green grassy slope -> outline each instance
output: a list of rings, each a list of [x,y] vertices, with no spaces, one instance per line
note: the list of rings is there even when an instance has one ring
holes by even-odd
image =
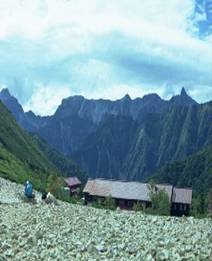
[[[7,150],[1,146],[0,149],[0,176],[22,184],[28,179],[32,181],[35,188],[39,189],[37,190],[42,190],[46,188],[47,176],[47,175],[51,173],[45,172],[32,170],[32,168],[27,164],[22,161],[14,155]]]
[[[31,140],[30,136],[26,133],[19,127],[9,111],[0,102],[0,143],[11,153],[17,156],[21,160],[25,162],[29,165],[36,170],[38,169],[43,170],[47,170],[45,171],[51,170],[55,167],[48,161],[44,155]]]
[[[39,145],[38,143],[42,144],[41,140],[40,142],[22,130],[16,122],[12,115],[0,101],[0,176],[15,181],[19,183],[23,183],[27,179],[31,179],[37,189],[44,189],[46,186],[47,178],[50,174],[54,174],[59,176],[66,175],[70,174],[71,175],[75,174],[76,176],[83,175],[77,167],[71,161],[67,162],[65,157],[60,156],[60,154],[53,150],[47,144]],[[62,166],[67,170],[63,172]]]

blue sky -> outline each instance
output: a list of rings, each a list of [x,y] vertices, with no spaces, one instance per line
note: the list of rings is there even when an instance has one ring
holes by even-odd
[[[127,93],[133,98],[152,92],[156,92],[167,100],[171,95],[179,93],[183,85],[188,90],[189,94],[199,102],[204,102],[212,99],[212,33],[212,0],[116,0],[112,1],[100,0],[0,0],[0,88],[8,87],[13,95],[19,98],[25,110],[31,110],[40,115],[52,114],[63,98],[72,95],[81,94],[89,98],[106,98],[115,99],[120,98]]]

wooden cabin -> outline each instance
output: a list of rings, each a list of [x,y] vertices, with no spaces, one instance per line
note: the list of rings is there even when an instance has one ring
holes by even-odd
[[[66,185],[69,190],[70,194],[70,196],[77,194],[79,189],[80,189],[81,185],[81,181],[76,177],[69,177],[65,179],[64,180]]]
[[[97,179],[93,180],[88,180],[85,187],[83,191],[85,198],[85,202],[99,201],[103,201],[106,197],[110,196],[115,200],[117,207],[124,209],[132,209],[134,203],[140,202],[144,207],[151,207],[151,200],[149,194],[148,184],[139,182],[131,182]],[[171,207],[170,211],[172,215],[178,215],[176,216],[184,215],[188,215],[191,203],[192,195],[192,190],[189,188],[176,188],[171,185],[157,184],[156,187],[159,190],[165,190],[168,196],[171,203]]]

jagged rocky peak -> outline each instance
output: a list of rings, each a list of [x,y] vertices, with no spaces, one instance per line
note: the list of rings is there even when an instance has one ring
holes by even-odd
[[[180,96],[183,97],[188,97],[188,95],[184,87],[183,86],[181,92]]]
[[[181,90],[181,91],[180,95],[173,96],[170,101],[172,104],[176,105],[187,106],[197,104],[197,102],[190,97],[187,93],[184,87]]]
[[[8,88],[5,88],[0,91],[0,95],[3,99],[4,96],[4,98],[11,97],[11,95]]]
[[[24,114],[23,108],[22,107],[16,98],[10,94],[9,90],[6,87],[4,90],[3,88],[1,92],[0,93],[0,99],[5,106],[13,113],[17,121],[19,122],[19,120],[23,117],[25,117]]]
[[[35,115],[33,111],[32,110],[28,110],[30,111],[27,112],[25,113],[32,116],[33,115]]]
[[[32,118],[36,118],[36,116],[34,112],[30,110],[29,111],[25,113],[27,117]]]
[[[131,100],[131,98],[129,94],[127,94],[121,99],[124,100]]]

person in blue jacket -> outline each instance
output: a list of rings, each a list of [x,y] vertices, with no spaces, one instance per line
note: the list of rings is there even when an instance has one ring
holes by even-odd
[[[26,181],[25,186],[24,192],[26,197],[29,198],[34,198],[33,189],[32,183],[30,181]]]

